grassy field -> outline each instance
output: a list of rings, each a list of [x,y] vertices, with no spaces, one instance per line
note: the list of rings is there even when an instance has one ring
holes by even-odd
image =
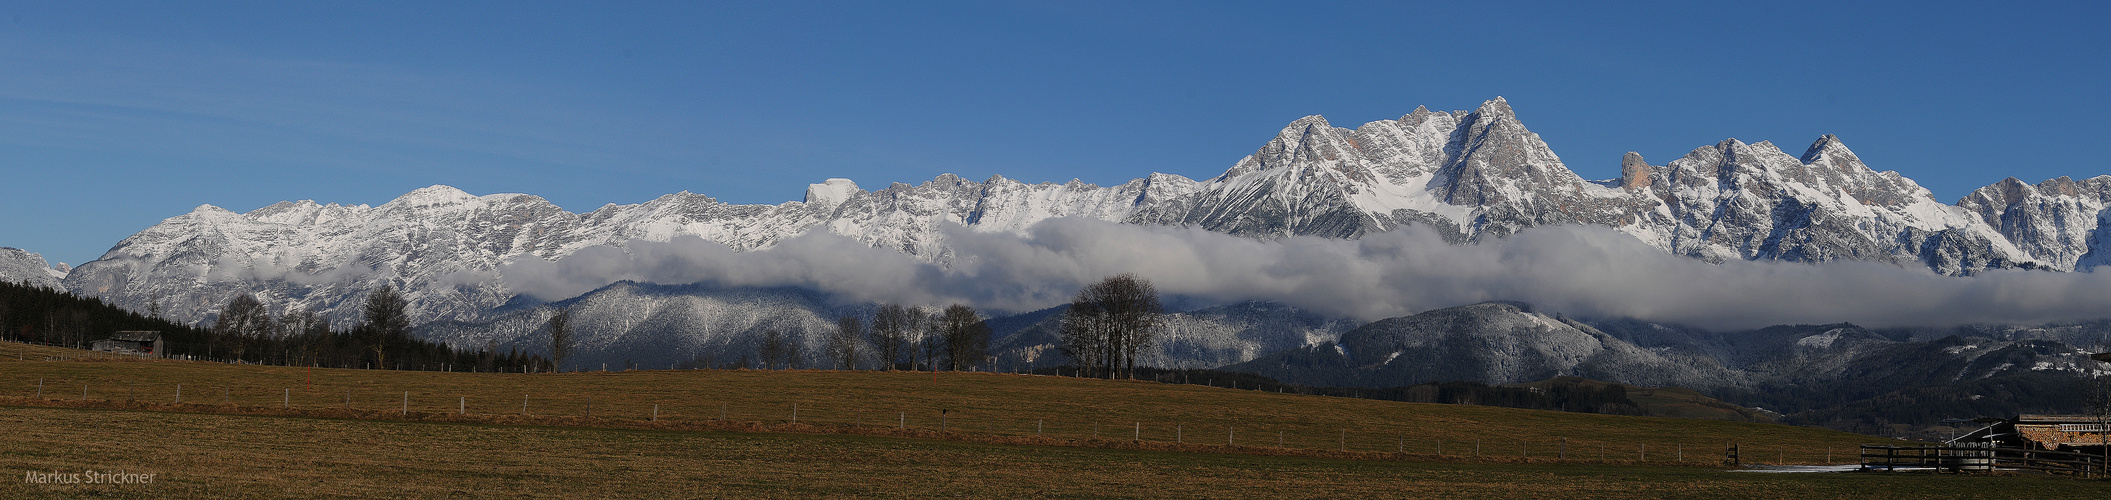
[[[1831,498],[1882,495],[1907,498],[2085,498],[2102,494],[2104,482],[2040,477],[1943,476],[1919,474],[1755,474],[1696,467],[1554,463],[1417,462],[997,444],[845,435],[666,431],[359,420],[52,408],[0,407],[0,428],[12,437],[0,442],[0,470],[153,472],[151,483],[114,485],[43,485],[0,481],[0,498],[99,496],[149,498],[196,497],[738,497],[789,498],[829,497],[1398,498]]]
[[[1888,441],[1867,436],[1791,426],[1683,419],[1625,417],[1461,405],[1426,404],[1280,394],[1199,386],[1001,374],[804,371],[650,371],[543,374],[450,373],[274,367],[162,361],[37,361],[46,357],[80,352],[0,343],[0,397],[36,398],[40,382],[44,399],[77,400],[105,401],[144,409],[190,411],[264,411],[284,406],[312,415],[388,418],[403,411],[407,391],[409,418],[625,427],[724,428],[724,424],[779,424],[796,421],[823,432],[876,433],[896,428],[990,437],[1039,437],[1096,444],[1132,442],[1234,445],[1226,450],[1277,453],[1276,449],[1461,456],[1518,457],[1717,464],[1729,444],[1744,444],[1746,462],[1820,463],[1846,461],[1857,445]],[[524,397],[531,419],[520,419]]]
[[[1716,497],[1842,496],[1886,489],[1903,496],[2073,495],[2101,491],[2103,482],[2048,478],[1734,473],[1715,468],[1726,443],[1746,443],[1746,462],[1822,462],[1829,446],[1836,461],[1851,462],[1855,444],[1884,442],[1871,437],[1780,425],[1598,415],[1284,395],[1207,387],[1010,375],[781,371],[653,371],[540,375],[329,370],[150,361],[44,361],[80,352],[0,343],[0,433],[0,471],[120,470],[158,475],[148,485],[45,485],[0,480],[0,497],[100,494],[127,496],[922,496],[1243,497],[1247,496]],[[529,394],[529,416],[519,416],[521,394]],[[410,392],[410,413],[403,415],[403,392]],[[1555,459],[1565,438],[1566,460]],[[180,383],[184,405],[173,404]]]

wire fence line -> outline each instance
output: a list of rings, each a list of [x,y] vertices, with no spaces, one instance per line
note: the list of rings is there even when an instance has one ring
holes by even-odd
[[[787,401],[762,403],[734,398],[719,400],[692,394],[680,397],[573,388],[438,389],[367,382],[348,384],[341,381],[280,385],[254,380],[172,382],[135,380],[40,378],[4,395],[46,402],[78,401],[181,411],[288,412],[312,414],[341,411],[357,418],[476,419],[557,420],[563,425],[698,424],[709,426],[772,426],[791,424],[856,433],[891,431],[1010,438],[1148,443],[1258,449],[1307,450],[1431,457],[1622,462],[1712,465],[1726,461],[1725,448],[1737,443],[1681,442],[1675,439],[1627,440],[1585,436],[1517,438],[1496,433],[1463,433],[1416,428],[1413,424],[1372,425],[1368,422],[1326,422],[1307,419],[1223,418],[1154,415],[1147,411],[1110,412],[1100,415],[1060,412],[1037,414],[1029,409],[956,408],[944,405]],[[1742,464],[1852,464],[1851,450],[1745,443]],[[120,354],[84,352],[54,360],[136,360],[141,358]],[[525,383],[538,375],[512,375]],[[1055,375],[1006,375],[1048,378]]]
[[[58,383],[42,380],[20,399],[54,403],[78,402],[174,410],[220,408],[237,412],[322,414],[335,410],[371,416],[396,415],[418,419],[458,416],[470,421],[500,417],[553,420],[582,425],[635,423],[776,425],[789,424],[854,431],[910,431],[991,438],[1025,438],[1322,451],[1428,457],[1713,465],[1725,462],[1725,445],[1742,448],[1742,464],[1855,464],[1855,450],[1723,443],[1624,443],[1569,438],[1523,439],[1387,431],[1374,429],[1252,421],[1219,422],[1154,419],[1096,419],[1071,416],[1000,416],[933,408],[860,408],[811,403],[764,405],[748,403],[638,399],[606,394],[568,393],[504,395],[376,388],[307,390],[288,387],[273,391],[236,391],[229,387],[176,384],[130,384]]]

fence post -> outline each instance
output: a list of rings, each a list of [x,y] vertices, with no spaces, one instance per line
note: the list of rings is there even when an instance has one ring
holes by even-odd
[[[1184,438],[1183,423],[1176,423],[1176,443],[1184,443]]]
[[[403,393],[402,405],[402,409],[401,414],[407,416],[408,396],[408,390]]]
[[[1039,436],[1043,435],[1044,420],[1040,419],[1037,419],[1037,426],[1036,435]]]
[[[657,416],[659,408],[659,404],[655,403],[653,407],[652,421],[657,421]]]
[[[1442,439],[1435,439],[1435,455],[1441,457],[1442,455]]]
[[[1136,422],[1135,421],[1133,440],[1140,442],[1140,421]]]
[[[460,396],[458,402],[458,414],[466,415],[466,396]]]
[[[223,404],[231,404],[231,388],[223,386]]]
[[[1567,441],[1565,437],[1560,438],[1559,447],[1557,454],[1557,460],[1565,460],[1565,457]]]
[[[1339,443],[1341,451],[1346,451],[1346,430],[1341,428],[1340,433],[1340,441]]]
[[[523,400],[521,408],[521,415],[525,417],[528,415],[529,394],[524,393]]]
[[[88,398],[88,391],[89,385],[84,383],[83,388],[81,400],[86,401]]]
[[[290,408],[290,388],[285,388],[282,397],[282,408]]]
[[[795,402],[792,405],[791,419],[791,423],[796,424],[797,422],[798,410],[798,406]]]
[[[1646,462],[1646,442],[1640,445],[1639,459],[1638,461]]]
[[[1235,443],[1235,426],[1231,425],[1227,425],[1227,446],[1233,446]]]
[[[588,395],[585,410],[585,418],[591,418],[591,408],[593,400],[592,395]]]
[[[44,383],[44,379],[40,378],[38,383],[37,390],[37,399],[42,400],[42,395]]]
[[[345,409],[349,410],[352,409],[352,389],[345,389]],[[176,402],[183,402],[183,386],[176,386]]]
[[[905,430],[906,426],[906,411],[898,413],[898,430]],[[722,416],[723,414],[723,405],[722,407]]]

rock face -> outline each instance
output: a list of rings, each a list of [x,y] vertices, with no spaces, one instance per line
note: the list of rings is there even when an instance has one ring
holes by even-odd
[[[0,247],[0,281],[38,286],[61,290],[65,289],[62,282],[69,270],[63,262],[54,267],[49,265],[40,254],[10,247]]]
[[[2050,268],[2065,270],[2089,270],[2111,261],[2111,236],[2105,228],[2111,227],[2111,214],[2104,209],[2111,204],[2111,176],[2099,176],[2080,181],[2064,177],[2047,180],[2033,186],[2012,177],[1974,191],[1959,201],[1958,206],[1970,212],[2024,252]]]
[[[1182,225],[1263,239],[1300,235],[1355,238],[1413,223],[1432,227],[1455,242],[1473,241],[1549,224],[1588,224],[1616,228],[1667,252],[1712,261],[1771,259],[1807,262],[1870,260],[1958,275],[2003,268],[2089,269],[2107,260],[2104,207],[2111,198],[2111,176],[2026,186],[2012,179],[1977,191],[1955,207],[1938,202],[1924,189],[1896,173],[1873,171],[1834,137],[1822,137],[1797,158],[1769,144],[1725,140],[1659,166],[1633,154],[1622,159],[1622,179],[1589,181],[1574,175],[1500,97],[1471,110],[1434,113],[1422,107],[1400,118],[1338,129],[1319,116],[1301,118],[1219,176],[1205,181],[1158,173],[1106,188],[1080,182],[1027,184],[999,176],[976,182],[948,174],[918,185],[896,184],[869,192],[842,178],[809,186],[804,200],[774,205],[732,205],[685,191],[635,205],[608,205],[587,213],[569,213],[536,196],[520,194],[473,195],[442,185],[421,189],[376,207],[288,201],[240,214],[207,205],[137,233],[65,277],[65,288],[141,311],[157,299],[170,318],[200,321],[237,293],[257,294],[277,312],[289,307],[326,311],[339,322],[353,320],[349,305],[384,282],[405,291],[415,320],[473,320],[515,295],[495,273],[501,263],[524,258],[557,259],[591,246],[692,235],[740,250],[765,248],[808,230],[825,230],[943,264],[952,258],[940,228],[956,223],[978,231],[1017,232],[1050,217],[1080,217],[1135,224]]]

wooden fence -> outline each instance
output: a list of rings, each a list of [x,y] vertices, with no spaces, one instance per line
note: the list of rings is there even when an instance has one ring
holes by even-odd
[[[1861,470],[1923,470],[1941,472],[1989,472],[1997,470],[2017,470],[2076,475],[2084,477],[2101,477],[2107,474],[2105,457],[2099,455],[2060,451],[1994,447],[1989,443],[1966,443],[1952,446],[1901,446],[1865,445],[1861,447]]]

